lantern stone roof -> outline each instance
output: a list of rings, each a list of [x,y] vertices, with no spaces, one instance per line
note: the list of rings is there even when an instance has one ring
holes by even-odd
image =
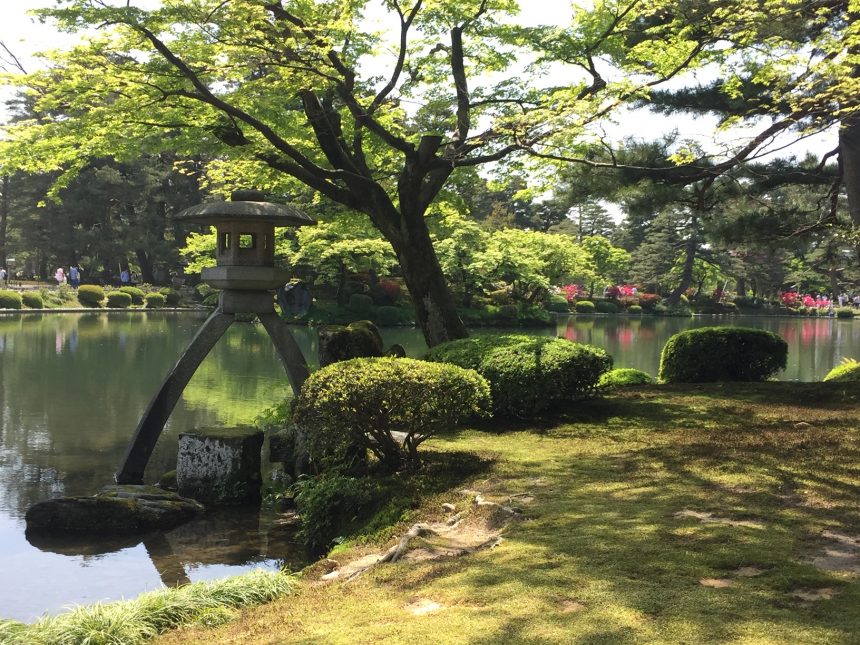
[[[207,202],[190,207],[174,215],[174,219],[185,222],[208,224],[231,221],[244,222],[254,221],[270,223],[277,227],[292,227],[317,224],[315,220],[299,209],[291,205],[265,201],[266,195],[260,191],[250,190],[236,190],[231,195],[231,201]]]

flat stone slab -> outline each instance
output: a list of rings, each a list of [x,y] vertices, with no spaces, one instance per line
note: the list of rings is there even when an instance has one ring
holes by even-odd
[[[203,511],[204,507],[197,502],[153,486],[125,485],[113,485],[92,496],[59,498],[38,503],[29,508],[25,517],[28,532],[59,534],[65,533],[90,534],[117,534],[140,533],[158,529],[169,529],[189,520]]]

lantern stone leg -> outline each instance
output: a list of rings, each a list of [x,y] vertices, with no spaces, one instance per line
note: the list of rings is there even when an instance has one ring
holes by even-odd
[[[199,366],[220,338],[234,321],[234,315],[223,313],[219,307],[204,323],[167,376],[144,412],[115,477],[118,484],[142,484],[144,471],[154,448],[173,409]]]
[[[289,378],[294,395],[298,396],[300,390],[309,373],[307,365],[303,354],[287,325],[274,313],[266,313],[258,316],[277,350]]]

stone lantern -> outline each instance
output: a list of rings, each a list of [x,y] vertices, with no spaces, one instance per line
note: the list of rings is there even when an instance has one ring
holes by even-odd
[[[164,381],[144,413],[116,475],[116,481],[121,484],[141,484],[145,467],[170,414],[199,365],[239,314],[256,314],[271,338],[288,375],[293,391],[297,395],[308,374],[306,361],[288,327],[274,312],[273,290],[285,284],[289,277],[289,272],[274,266],[274,227],[313,225],[315,221],[294,207],[265,201],[264,195],[258,191],[240,190],[231,194],[231,201],[206,203],[191,207],[177,214],[174,218],[178,221],[215,225],[217,233],[216,266],[202,270],[202,278],[207,284],[222,290],[218,307],[205,322]]]

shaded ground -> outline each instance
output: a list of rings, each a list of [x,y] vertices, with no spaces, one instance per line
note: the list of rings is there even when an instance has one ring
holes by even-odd
[[[380,564],[350,582],[319,583],[321,571],[310,571],[296,596],[244,614],[238,622],[213,630],[194,629],[167,635],[161,643],[382,643],[860,643],[860,429],[860,392],[829,384],[766,383],[751,385],[638,388],[585,404],[567,414],[530,427],[475,431],[433,441],[435,450],[471,451],[494,460],[491,467],[467,483],[490,501],[519,508],[524,518],[506,526],[500,545],[461,556]],[[440,523],[473,503],[456,489],[431,499],[398,527],[397,537],[404,535],[417,520]],[[393,538],[384,544],[356,546],[334,555],[340,566],[370,553],[381,553],[398,542]]]

